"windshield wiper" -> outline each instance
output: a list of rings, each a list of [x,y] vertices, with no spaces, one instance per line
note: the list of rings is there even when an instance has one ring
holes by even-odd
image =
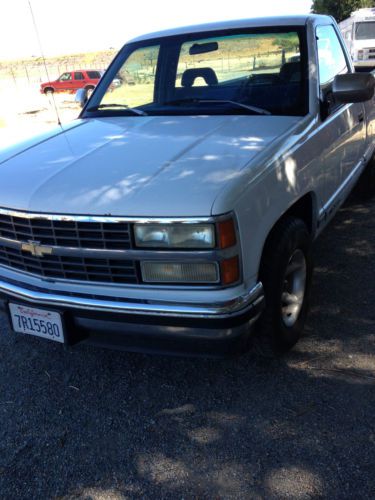
[[[235,101],[224,99],[211,99],[189,98],[185,98],[183,99],[179,99],[165,102],[166,105],[173,105],[195,103],[199,104],[204,103],[231,104],[248,110],[254,113],[261,115],[271,115],[271,112],[265,109],[250,105]]]
[[[89,107],[86,111],[90,112],[94,112],[103,109],[118,108],[122,108],[139,116],[147,116],[147,113],[144,111],[136,108],[132,108],[125,104],[111,103],[113,104],[100,104],[96,106]]]

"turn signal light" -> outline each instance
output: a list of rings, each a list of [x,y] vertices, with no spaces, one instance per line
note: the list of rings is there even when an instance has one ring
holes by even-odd
[[[233,218],[228,220],[220,222],[218,224],[219,247],[222,249],[228,248],[234,246],[236,243],[236,235]]]
[[[221,280],[223,285],[228,285],[237,282],[239,279],[239,260],[237,256],[221,261]]]

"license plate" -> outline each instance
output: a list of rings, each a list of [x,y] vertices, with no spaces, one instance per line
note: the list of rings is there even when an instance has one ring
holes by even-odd
[[[17,332],[36,336],[64,343],[64,335],[61,317],[59,313],[42,309],[16,304],[9,303],[10,314],[14,331]]]

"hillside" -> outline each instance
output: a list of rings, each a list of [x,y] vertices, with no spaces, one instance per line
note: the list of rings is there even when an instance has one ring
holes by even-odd
[[[111,61],[117,52],[117,49],[111,49],[107,50],[87,53],[80,53],[46,58],[45,62],[47,66],[49,75],[55,78],[65,71],[81,68],[101,69],[105,69]],[[24,59],[0,61],[0,78],[26,78],[31,80],[40,79],[44,80],[46,76],[45,64],[42,57],[34,57]]]

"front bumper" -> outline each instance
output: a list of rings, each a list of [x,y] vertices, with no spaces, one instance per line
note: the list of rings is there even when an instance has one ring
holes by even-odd
[[[124,350],[189,355],[196,355],[200,354],[221,356],[230,355],[246,349],[251,331],[250,326],[256,321],[264,307],[263,287],[261,283],[237,296],[209,303],[197,302],[178,302],[163,300],[118,299],[85,295],[75,296],[35,287],[29,288],[21,283],[0,278],[0,300],[2,309],[7,312],[7,301],[12,301],[58,311],[63,315],[66,328],[67,344],[74,344],[80,341]]]

